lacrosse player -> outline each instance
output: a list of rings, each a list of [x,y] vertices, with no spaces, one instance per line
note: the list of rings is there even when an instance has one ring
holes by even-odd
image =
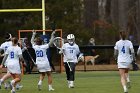
[[[118,66],[119,71],[121,79],[121,83],[123,87],[124,91],[124,93],[128,93],[128,87],[130,87],[130,81],[128,71],[129,73],[129,68],[133,60],[135,60],[135,55],[133,47],[132,42],[126,39],[126,32],[124,31],[120,31],[120,35],[121,39],[120,40],[116,42],[114,49],[114,55],[117,60]]]
[[[10,83],[11,87],[12,91],[11,89],[11,93],[15,93],[16,82],[17,83],[21,81],[21,66],[20,62],[23,61],[24,61],[22,55],[22,51],[20,47],[18,45],[18,39],[14,37],[12,39],[12,46],[9,46],[6,51],[1,65],[0,66],[1,69],[4,65],[4,64],[6,61],[7,59],[7,69],[8,71],[11,75],[13,79]]]
[[[12,40],[11,42],[12,36],[10,33],[6,33],[5,38],[6,41],[5,42],[1,44],[0,51],[0,53],[3,49],[4,53],[0,55],[2,56],[0,57],[3,57],[8,47],[12,46]],[[7,72],[0,80],[0,89],[2,84],[5,80],[6,80],[10,78],[11,78],[11,74],[7,71]],[[16,86],[17,89],[24,87],[22,85],[18,84]],[[5,89],[7,89],[9,86],[9,84],[7,83],[3,84],[5,85]],[[7,66],[8,59],[7,59],[4,65],[6,68]]]
[[[41,90],[42,81],[44,80],[46,72],[48,77],[48,82],[49,86],[48,84],[49,90],[49,91],[53,91],[54,89],[52,87],[52,83],[51,68],[46,54],[46,50],[48,49],[50,45],[52,45],[55,32],[52,33],[51,36],[50,42],[47,44],[42,45],[43,40],[39,37],[36,38],[35,43],[34,40],[36,33],[37,32],[33,31],[33,36],[32,34],[31,42],[35,51],[36,55],[36,64],[39,71],[41,73],[39,82],[38,83],[38,89]]]
[[[4,54],[9,46],[12,46],[12,40],[11,42],[12,35],[10,33],[6,33],[5,38],[6,41],[5,42],[1,44],[0,48],[0,52],[3,51],[5,52],[2,54],[0,54],[2,58],[4,55]],[[8,71],[0,80],[0,87],[1,89],[1,84],[7,79],[11,77],[11,75]],[[7,89],[8,85],[9,84],[5,83],[5,89]],[[4,65],[6,68],[7,66],[7,59]]]
[[[69,34],[67,37],[67,39],[68,43],[65,43],[62,47],[61,51],[58,53],[63,53],[64,57],[63,61],[64,59],[64,65],[67,77],[68,85],[69,88],[74,88],[75,73],[75,70],[76,64],[78,61],[77,57],[80,53],[79,47],[75,42],[75,36],[73,34]]]

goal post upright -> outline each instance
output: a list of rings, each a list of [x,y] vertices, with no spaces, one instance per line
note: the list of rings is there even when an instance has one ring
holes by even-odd
[[[19,41],[22,37],[21,38],[21,33],[32,33],[33,30],[18,30],[18,37]],[[59,69],[61,74],[64,70],[63,65],[63,56],[61,54],[60,63],[60,68]],[[40,32],[52,32],[52,30],[50,29],[46,30],[35,30],[33,31]],[[57,30],[55,31],[60,33],[60,37],[62,37],[62,29],[55,29]],[[23,69],[22,69],[23,71],[25,70]]]

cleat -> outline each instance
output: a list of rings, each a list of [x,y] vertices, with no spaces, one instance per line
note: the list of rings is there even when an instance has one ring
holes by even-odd
[[[8,82],[11,90],[12,90],[13,86],[11,82],[10,81]]]
[[[74,85],[69,85],[69,88],[74,88]]]
[[[53,88],[49,88],[49,91],[54,91],[54,89]]]
[[[41,91],[41,85],[38,85],[38,90]]]
[[[6,91],[8,88],[9,87],[5,87]]]
[[[74,88],[74,84],[73,81],[70,81],[68,87],[70,88]]]
[[[4,88],[7,89],[11,86],[7,83],[4,83]]]
[[[18,90],[22,88],[24,86],[20,85],[16,85],[16,90]]]
[[[131,86],[130,82],[127,82],[127,86],[130,90]]]
[[[17,93],[13,90],[11,90],[11,93]]]

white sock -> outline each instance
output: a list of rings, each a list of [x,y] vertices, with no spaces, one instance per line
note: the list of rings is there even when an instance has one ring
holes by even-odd
[[[126,86],[127,85],[123,86],[124,90],[124,92],[128,92],[128,90]]]
[[[52,88],[52,85],[48,84],[50,85],[48,85],[49,89]]]
[[[129,74],[126,79],[127,79],[127,82],[130,82]]]
[[[70,81],[70,84],[73,86],[74,85],[74,81]]]
[[[14,88],[13,86],[12,91],[15,91],[15,87]]]
[[[70,83],[69,79],[68,81],[67,81],[69,85]]]
[[[13,86],[15,84],[15,80],[12,80],[11,83]]]
[[[42,80],[39,80],[38,85],[42,85]]]
[[[3,83],[5,81],[2,79],[0,79],[0,83]]]

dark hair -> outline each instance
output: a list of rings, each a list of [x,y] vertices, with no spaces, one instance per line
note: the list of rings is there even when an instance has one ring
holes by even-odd
[[[6,33],[5,36],[6,41],[10,41],[12,37],[13,36],[9,33]]]
[[[126,39],[126,31],[121,30],[120,33],[120,35],[123,41],[124,40]]]
[[[36,45],[42,45],[43,40],[39,37],[37,37],[35,41],[36,43]]]
[[[18,44],[18,40],[15,36],[14,38],[13,36],[12,41],[14,44]]]

